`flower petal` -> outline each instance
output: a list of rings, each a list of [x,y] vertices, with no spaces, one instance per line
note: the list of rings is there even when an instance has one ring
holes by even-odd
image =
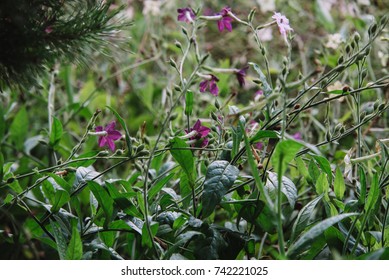
[[[114,131],[116,125],[116,121],[112,121],[112,122],[108,124],[105,128],[105,131],[110,132],[110,131]]]
[[[99,147],[104,147],[107,143],[107,141],[106,136],[100,136],[98,140],[98,143]]]
[[[110,131],[108,132],[108,136],[107,136],[109,139],[116,140],[120,139],[122,136],[122,135],[119,131],[113,130],[115,131]]]
[[[114,152],[115,150],[115,146],[114,141],[108,138],[107,140],[107,144],[111,151]]]
[[[95,131],[98,132],[99,132],[103,131],[103,127],[101,126],[97,126],[96,128],[95,126]]]
[[[208,80],[205,80],[201,82],[199,86],[200,86],[200,92],[203,92],[201,93],[205,92],[205,91],[207,87],[209,82]]]

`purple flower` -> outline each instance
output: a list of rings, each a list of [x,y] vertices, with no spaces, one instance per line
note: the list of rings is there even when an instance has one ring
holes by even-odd
[[[211,74],[210,73],[211,79],[208,79],[201,82],[199,86],[200,86],[200,92],[204,93],[206,89],[209,88],[210,93],[214,95],[214,96],[218,96],[219,89],[218,88],[217,83],[219,80],[217,77]]]
[[[194,21],[195,17],[194,11],[191,8],[187,7],[188,8],[183,8],[177,9],[178,15],[177,20],[180,21],[190,23]]]
[[[187,130],[185,130],[186,134],[191,133],[194,131],[195,131],[194,136],[191,136],[190,139],[194,144],[194,146],[198,146],[203,147],[207,146],[209,141],[207,137],[211,129],[205,126],[202,126],[201,121],[199,120],[197,120],[195,124],[189,131]]]
[[[278,26],[279,30],[281,34],[282,35],[283,35],[285,40],[287,39],[286,35],[288,31],[293,31],[289,24],[289,20],[283,15],[280,13],[276,13],[276,11],[272,18],[275,19]]]
[[[263,143],[262,142],[259,142],[255,143],[255,148],[259,150],[262,150],[263,148]]]
[[[115,130],[116,121],[113,121],[110,123],[104,128],[101,126],[97,126],[95,129],[96,132],[105,132],[105,135],[100,135],[98,141],[99,147],[107,146],[112,150],[110,151],[115,151],[115,146],[114,141],[120,139],[122,135],[119,131]]]
[[[232,25],[231,23],[233,19],[230,17],[229,16],[230,11],[231,13],[231,9],[228,7],[226,7],[222,9],[220,13],[216,14],[219,15],[223,16],[222,17],[221,19],[217,21],[219,31],[221,32],[225,29],[227,29],[230,33],[232,30]]]
[[[302,140],[302,136],[301,132],[297,132],[291,136],[296,140]]]
[[[245,79],[246,73],[249,67],[250,66],[245,66],[245,67],[241,69],[236,73],[237,79],[241,88],[242,87],[245,85]]]

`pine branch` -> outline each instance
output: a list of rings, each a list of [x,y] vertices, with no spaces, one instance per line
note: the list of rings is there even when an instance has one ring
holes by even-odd
[[[19,85],[28,86],[34,83],[37,76],[41,75],[57,61],[67,62],[85,63],[92,51],[107,46],[119,31],[130,25],[130,23],[117,18],[120,9],[110,9],[111,1],[90,0],[0,0],[0,89],[5,86]]]

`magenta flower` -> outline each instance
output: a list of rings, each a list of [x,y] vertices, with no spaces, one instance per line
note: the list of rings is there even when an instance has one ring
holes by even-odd
[[[227,29],[230,33],[232,30],[232,25],[231,23],[233,19],[229,16],[229,12],[231,12],[231,9],[228,7],[226,7],[222,9],[220,13],[216,14],[219,15],[223,16],[222,17],[221,19],[217,21],[219,31],[221,32],[225,29]]]
[[[200,86],[200,92],[204,93],[206,89],[209,88],[210,93],[214,95],[214,96],[218,96],[219,89],[218,88],[217,83],[219,80],[217,77],[211,74],[210,73],[211,79],[208,79],[201,82],[199,86]]]
[[[188,23],[190,23],[194,21],[195,17],[194,11],[191,8],[187,7],[188,8],[183,8],[177,9],[178,15],[177,20],[180,21]]]
[[[285,41],[287,38],[287,32],[289,31],[293,31],[289,24],[289,20],[283,15],[280,13],[276,13],[271,17],[274,19],[275,19],[278,26],[279,30],[281,34],[282,36],[283,34]]]
[[[207,146],[209,141],[207,137],[211,129],[205,126],[202,126],[201,121],[199,120],[197,120],[195,124],[189,131],[187,130],[184,131],[188,134],[191,133],[195,134],[189,138],[195,144],[192,146],[198,146],[203,147]],[[195,132],[197,133],[193,133],[194,132]]]
[[[98,141],[99,147],[108,146],[114,153],[115,149],[115,146],[114,141],[120,139],[122,135],[119,131],[115,130],[116,121],[113,121],[110,123],[104,128],[101,126],[97,126],[95,129],[96,132],[105,132],[105,134],[104,135],[100,135]]]
[[[296,140],[302,140],[302,136],[301,132],[297,132],[291,136]]]
[[[246,73],[249,67],[250,66],[245,66],[245,67],[241,69],[237,72],[236,71],[236,76],[239,83],[240,87],[243,87],[245,84],[245,79]]]

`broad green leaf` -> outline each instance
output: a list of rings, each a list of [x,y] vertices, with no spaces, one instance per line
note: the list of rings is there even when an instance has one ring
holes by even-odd
[[[274,171],[278,173],[280,172],[283,176],[287,168],[287,165],[293,160],[296,154],[300,149],[302,146],[302,144],[292,140],[283,140],[285,141],[280,141],[276,146],[273,156],[271,157],[271,161],[273,165]]]
[[[279,138],[279,133],[275,131],[265,130],[259,130],[257,133],[250,138],[250,144],[252,144],[256,143],[260,140],[266,138],[270,138],[274,139]]]
[[[150,226],[151,234],[152,236],[149,234],[146,223],[143,224],[142,231],[142,246],[144,246],[151,249],[153,240],[152,239],[156,234],[158,230],[159,224],[155,222],[152,222]]]
[[[190,116],[192,114],[193,106],[193,102],[194,96],[193,92],[188,90],[186,94],[185,107],[185,115]]]
[[[297,168],[301,175],[308,181],[310,179],[310,175],[309,174],[308,169],[305,164],[301,157],[297,157],[296,159],[295,157],[295,163],[296,161]]]
[[[314,160],[311,159],[309,164],[308,166],[308,170],[313,183],[316,182],[319,177],[321,173]]]
[[[49,139],[49,143],[51,147],[56,148],[60,142],[61,138],[62,138],[63,130],[62,124],[59,119],[58,119],[55,117],[53,117],[53,119],[50,136]]]
[[[367,211],[367,212],[374,208],[374,207],[378,201],[380,194],[380,192],[378,180],[378,175],[376,172],[373,176],[373,178],[371,186],[368,194],[367,201],[364,207],[365,211]]]
[[[173,157],[181,167],[188,177],[190,182],[193,183],[195,179],[195,177],[194,170],[195,172],[194,163],[194,158],[192,153],[189,149],[189,145],[183,140],[177,137],[176,137],[170,141],[171,145],[171,147],[170,151]]]
[[[186,244],[187,244],[193,239],[199,236],[200,236],[204,235],[200,232],[196,231],[187,231],[177,236],[175,241],[173,245],[169,247],[164,256],[164,259],[169,259],[172,254],[177,251],[181,251],[180,247],[185,245]]]
[[[148,200],[151,201],[158,192],[168,183],[175,174],[173,173],[165,177],[164,177],[153,185],[148,191]]]
[[[72,232],[72,236],[67,249],[66,255],[66,259],[69,260],[81,260],[83,255],[83,248],[82,243],[79,232],[77,228],[77,224],[75,222],[73,225]]]
[[[105,180],[105,185],[111,198],[112,198],[117,206],[127,214],[136,217],[142,217],[142,215],[132,202],[127,197],[129,193],[122,193],[117,190],[114,185],[106,181]]]
[[[107,191],[100,185],[97,183],[93,181],[88,181],[88,183],[87,183],[89,187],[99,204],[102,208],[104,212],[106,217],[106,221],[110,221],[112,217],[113,211],[113,200],[109,195]]]
[[[186,208],[190,205],[192,189],[190,185],[189,179],[187,174],[183,172],[181,172],[180,179],[179,188],[180,186],[180,194],[183,199],[182,201],[183,203],[184,208]]]
[[[234,183],[239,174],[239,169],[231,164],[227,161],[213,161],[208,167],[205,179],[204,186],[204,191],[202,195],[202,210],[203,218],[205,218],[212,214],[217,204],[219,204],[222,198],[227,192]]]
[[[65,238],[60,227],[57,223],[52,220],[50,220],[50,222],[55,240],[57,246],[57,250],[59,255],[60,260],[64,260],[66,259],[67,243]]]
[[[127,152],[127,153],[130,157],[132,153],[132,141],[129,132],[128,128],[124,120],[123,119],[116,110],[109,106],[106,106],[116,117],[122,127],[125,131],[125,138],[128,151]]]
[[[305,233],[295,242],[290,246],[287,255],[289,258],[293,259],[297,257],[299,253],[303,252],[307,247],[327,229],[332,226],[343,220],[343,219],[358,215],[358,213],[349,213],[345,214],[341,214],[337,216],[329,218],[320,222],[314,226]]]
[[[56,189],[63,189],[67,191],[67,192],[71,192],[71,185],[65,180],[61,177],[53,173],[51,173],[47,175],[54,179],[54,183],[52,180],[51,182]],[[58,185],[55,185],[56,184]]]
[[[327,177],[329,182],[332,182],[332,172],[331,168],[330,163],[325,157],[316,155],[313,155],[314,158],[319,165],[322,171],[326,173],[328,177]]]
[[[305,205],[300,211],[297,217],[293,226],[292,231],[291,241],[294,241],[297,236],[303,231],[306,229],[309,224],[310,219],[311,219],[314,213],[314,210],[316,206],[320,201],[324,195],[320,195]]]
[[[54,201],[51,210],[51,212],[56,212],[66,203],[70,200],[70,196],[69,193],[63,190],[57,190],[54,197]]]
[[[343,175],[339,168],[336,168],[334,184],[334,191],[337,199],[342,200],[344,196],[345,190],[345,184],[344,180]]]
[[[253,66],[254,70],[258,73],[259,77],[260,82],[261,80],[263,90],[265,95],[266,96],[270,95],[273,91],[267,80],[266,76],[265,76],[260,68],[257,64],[253,63],[250,62],[249,64]]]
[[[325,173],[321,173],[318,178],[315,185],[316,191],[318,195],[324,194],[324,198],[325,197],[327,201],[328,200],[328,196],[329,186],[326,174]]]
[[[286,197],[290,205],[290,207],[294,208],[295,203],[297,199],[297,189],[294,183],[288,178],[284,176],[282,176],[281,190],[282,192]],[[277,195],[278,183],[278,177],[277,173],[272,172],[268,172],[268,179],[265,186],[268,190],[269,194],[272,199],[275,199]]]
[[[15,117],[10,127],[10,136],[13,142],[18,150],[22,150],[24,141],[27,137],[27,136],[29,129],[29,120],[27,112],[25,107],[22,107],[15,116]]]

